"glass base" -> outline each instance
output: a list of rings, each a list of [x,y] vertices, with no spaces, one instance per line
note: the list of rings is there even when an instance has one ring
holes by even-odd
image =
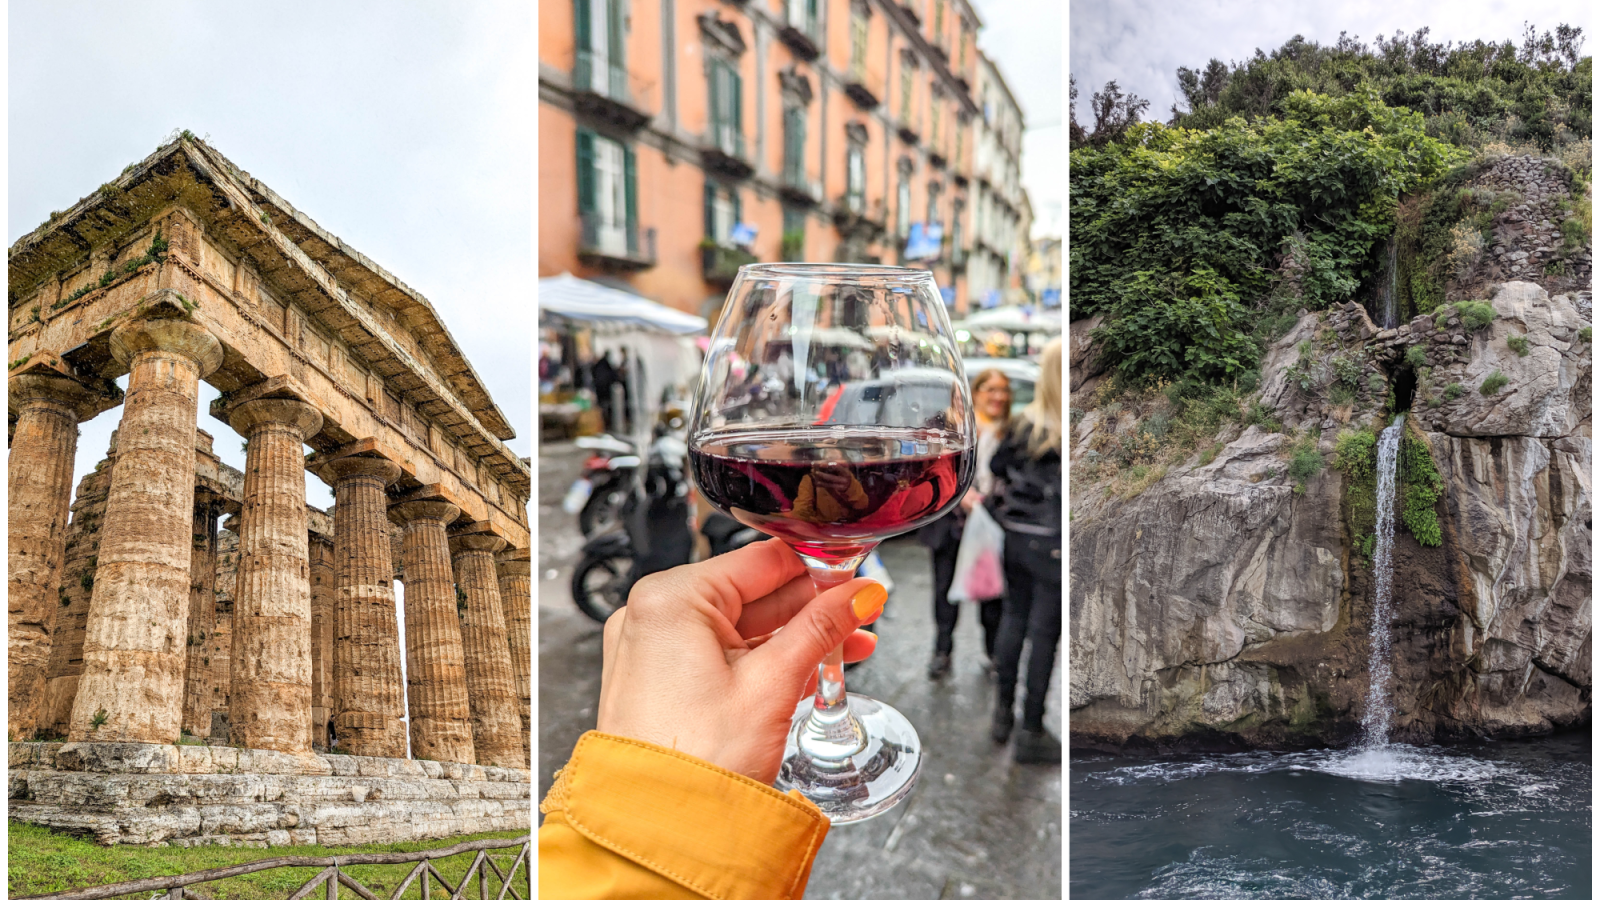
[[[908,795],[916,780],[922,759],[920,742],[913,726],[902,714],[886,704],[855,693],[846,694],[853,732],[860,737],[827,758],[799,751],[802,742],[814,747],[816,737],[807,734],[807,721],[814,708],[814,700],[808,697],[797,706],[787,741],[783,763],[774,786],[781,791],[797,790],[821,809],[835,825],[863,821],[888,811]]]

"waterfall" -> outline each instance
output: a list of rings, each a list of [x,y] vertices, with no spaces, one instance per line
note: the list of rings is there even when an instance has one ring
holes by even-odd
[[[1405,417],[1401,412],[1393,423],[1382,432],[1378,440],[1376,507],[1376,543],[1374,555],[1375,599],[1371,628],[1369,670],[1369,689],[1362,721],[1362,746],[1369,749],[1383,748],[1388,742],[1388,731],[1392,710],[1391,692],[1393,677],[1391,652],[1392,584],[1392,562],[1398,458]]]

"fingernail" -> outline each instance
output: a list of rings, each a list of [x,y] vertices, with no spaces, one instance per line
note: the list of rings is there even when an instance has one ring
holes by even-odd
[[[887,600],[887,591],[882,585],[876,582],[872,582],[857,591],[852,598],[851,604],[853,613],[858,621],[864,621],[879,611]]]

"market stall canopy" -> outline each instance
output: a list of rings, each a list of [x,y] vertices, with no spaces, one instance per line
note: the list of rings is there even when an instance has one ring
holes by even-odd
[[[554,317],[584,324],[599,333],[615,333],[631,330],[642,330],[679,335],[694,334],[706,330],[708,322],[703,318],[679,311],[635,295],[564,273],[556,276],[540,279],[537,302],[540,315]]]
[[[1060,309],[1040,310],[1034,307],[1004,306],[977,312],[960,322],[955,323],[954,327],[972,332],[1001,331],[1022,333],[1033,332],[1052,334],[1061,332],[1063,327]]]

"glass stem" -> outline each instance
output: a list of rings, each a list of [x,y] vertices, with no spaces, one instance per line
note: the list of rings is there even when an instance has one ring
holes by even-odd
[[[831,649],[818,668],[818,681],[812,709],[798,738],[801,751],[819,762],[849,759],[865,746],[866,737],[858,722],[850,714],[844,676],[843,643]],[[818,594],[854,578],[859,558],[848,563],[816,564],[808,557],[807,562],[811,577]]]

